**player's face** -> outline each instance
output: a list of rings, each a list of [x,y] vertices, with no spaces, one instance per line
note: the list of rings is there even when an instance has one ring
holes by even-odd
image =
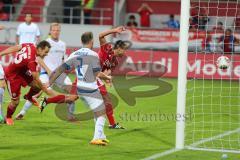
[[[48,52],[49,52],[49,48],[47,47],[43,48],[45,49],[39,48],[37,50],[38,57],[39,55],[41,58],[45,58],[43,57],[47,56]]]
[[[116,49],[114,51],[114,55],[120,57],[124,55],[126,50],[121,48]]]
[[[32,19],[32,18],[31,14],[26,14],[25,19],[26,24],[27,23],[31,23]]]
[[[51,38],[55,40],[58,40],[60,35],[60,30],[61,32],[60,26],[52,26],[51,30],[50,31]]]

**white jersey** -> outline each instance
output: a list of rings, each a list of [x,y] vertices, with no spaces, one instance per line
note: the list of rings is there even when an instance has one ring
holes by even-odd
[[[47,56],[44,57],[44,62],[52,72],[54,70],[58,67],[63,63],[65,55],[66,49],[66,45],[63,41],[59,40],[60,41],[55,41],[50,38],[46,39],[46,41],[48,41],[50,43],[51,47],[49,52]],[[41,73],[46,72],[42,67],[41,69]]]
[[[77,77],[78,81],[77,82],[78,93],[89,93],[98,90],[98,85],[97,85],[95,73],[100,71],[101,70],[100,65],[99,58],[97,53],[87,48],[82,48],[72,53],[66,61],[65,63],[67,68],[71,67],[70,68],[74,67]]]
[[[39,36],[40,36],[40,31],[37,25],[38,24],[32,23],[29,25],[28,24],[24,22],[25,23],[22,23],[18,26],[16,34],[17,34],[18,37],[19,35],[19,44],[27,43],[31,43],[36,44],[36,37]]]

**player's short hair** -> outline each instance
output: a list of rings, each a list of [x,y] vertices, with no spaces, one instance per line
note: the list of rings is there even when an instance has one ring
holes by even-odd
[[[51,31],[52,27],[57,26],[61,27],[61,25],[60,24],[55,22],[56,23],[51,23],[50,25],[50,29]]]
[[[83,45],[89,44],[93,39],[93,33],[91,32],[86,32],[84,33],[83,33],[81,37],[81,41]]]
[[[119,49],[117,48],[126,49],[127,48],[127,44],[123,41],[121,40],[120,40],[116,41],[116,43],[114,45],[113,49]]]
[[[48,47],[50,50],[51,46],[50,43],[48,41],[44,40],[42,41],[41,41],[37,44],[37,48],[45,49],[45,47]]]

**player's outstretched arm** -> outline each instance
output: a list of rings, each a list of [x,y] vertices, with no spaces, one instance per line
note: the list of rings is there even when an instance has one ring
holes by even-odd
[[[14,53],[19,51],[23,48],[22,47],[21,45],[14,45],[16,46],[12,46],[0,52],[0,56],[4,56],[5,55]]]
[[[60,75],[67,70],[66,67],[69,66],[65,63],[64,63],[52,72],[49,78],[49,85],[51,86]]]
[[[119,27],[108,30],[100,33],[99,35],[99,39],[100,45],[102,45],[106,43],[107,42],[105,38],[105,36],[115,33],[120,33],[124,31],[125,31],[125,27],[121,26],[119,26]]]
[[[51,73],[51,71],[44,62],[42,58],[38,56],[36,59],[37,59],[38,63],[39,65],[40,63],[40,66],[44,68],[44,69],[47,73],[49,76]]]

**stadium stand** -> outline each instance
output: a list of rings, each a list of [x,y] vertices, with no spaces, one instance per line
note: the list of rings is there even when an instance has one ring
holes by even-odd
[[[16,19],[19,21],[24,21],[25,14],[28,13],[32,13],[34,23],[35,22],[41,22],[42,20],[42,11],[45,4],[45,1],[43,0],[26,0],[26,1],[23,5],[22,9],[21,9],[19,17]]]
[[[107,17],[113,17],[113,10],[108,10],[112,8],[113,5],[114,7],[114,0],[105,0],[105,3],[101,3],[99,0],[96,4],[96,7],[94,8],[102,8],[108,11],[104,12],[102,12],[98,10],[92,11],[92,16],[95,17],[102,17],[100,16]],[[109,19],[107,19],[103,20],[105,19],[102,20],[102,24],[107,25],[113,25],[113,18]],[[101,22],[101,18],[100,21],[96,19],[94,20],[92,20],[92,24],[100,24]]]

